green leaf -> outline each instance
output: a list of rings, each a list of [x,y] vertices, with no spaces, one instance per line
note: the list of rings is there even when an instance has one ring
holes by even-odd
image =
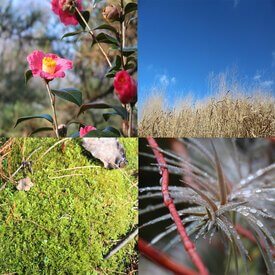
[[[91,131],[84,136],[86,137],[118,137],[120,136],[120,132],[116,129],[112,127],[108,127],[102,130],[95,130]]]
[[[74,138],[79,138],[79,132],[76,132],[70,135],[72,136],[69,137]]]
[[[125,121],[127,118],[127,111],[124,107],[120,106],[115,106],[104,103],[88,103],[80,106],[80,108],[79,112],[77,116],[79,116],[79,115],[87,110],[92,109],[114,109],[118,115],[120,115]]]
[[[125,15],[129,13],[137,10],[137,3],[131,2],[127,4],[124,9],[124,13]]]
[[[25,84],[27,84],[29,80],[33,77],[32,70],[27,70],[25,73]]]
[[[128,57],[133,54],[136,53],[137,49],[136,47],[126,47],[128,48],[124,48],[123,51],[123,55],[127,57]]]
[[[86,24],[85,23],[77,12],[74,14],[76,14],[76,18],[79,24],[82,26],[83,30],[87,29],[86,28]],[[88,24],[90,18],[90,14],[89,11],[82,11],[81,13],[83,17],[87,23]]]
[[[51,127],[43,127],[39,128],[35,130],[32,132],[31,132],[30,136],[34,135],[36,133],[46,131],[53,131],[53,128]]]
[[[50,115],[46,114],[42,114],[40,115],[28,116],[22,117],[18,119],[17,120],[16,124],[15,124],[14,128],[20,123],[24,121],[29,120],[36,118],[41,118],[46,120],[50,122],[51,123],[53,123],[53,119]]]
[[[57,90],[55,89],[51,89],[51,92],[58,97],[71,102],[79,106],[81,106],[82,102],[82,95],[81,91],[78,90],[73,88],[66,88]]]
[[[85,31],[74,31],[76,32],[71,32],[67,33],[62,36],[61,40],[66,37],[69,37],[77,35],[82,33]]]
[[[102,29],[111,31],[112,32],[116,35],[118,34],[117,29],[112,26],[108,24],[103,24],[93,29],[94,30],[98,30]]]
[[[113,127],[110,126],[106,127],[103,131],[104,133],[108,133],[113,134],[113,136],[117,137],[121,136],[120,131]]]
[[[116,73],[117,72],[121,70],[122,63],[121,58],[121,56],[117,55],[113,66],[109,70],[106,74],[105,76],[109,78],[114,77]]]
[[[104,113],[103,116],[104,120],[107,121],[108,121],[110,117],[114,115],[118,115],[118,113],[116,112],[107,112],[109,113]]]
[[[93,40],[91,47],[92,47],[97,43],[101,43],[112,44],[118,46],[119,46],[119,43],[117,39],[105,33],[100,33],[95,37],[97,38]]]

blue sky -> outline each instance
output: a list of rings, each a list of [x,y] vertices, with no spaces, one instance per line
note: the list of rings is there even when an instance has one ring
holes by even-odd
[[[210,73],[218,74],[227,70],[237,70],[240,79],[251,84],[261,85],[264,89],[274,91],[275,83],[275,0],[150,0],[139,0],[139,7],[139,97],[141,104],[153,86],[163,86],[167,91],[171,101],[175,96],[184,95],[191,91],[195,98],[202,98],[210,94],[208,82]]]

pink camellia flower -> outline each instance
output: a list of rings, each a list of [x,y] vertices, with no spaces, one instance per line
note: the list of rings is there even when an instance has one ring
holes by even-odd
[[[58,57],[57,55],[53,54],[50,53],[46,54],[41,51],[35,50],[35,51],[28,55],[27,58],[28,63],[33,75],[34,76],[43,78],[49,81],[54,79],[55,78],[61,78],[65,77],[65,75],[64,71],[70,69],[72,69],[73,65],[72,61]]]
[[[77,19],[76,18],[74,7],[74,3],[75,3],[79,11],[82,11],[82,0],[52,0],[51,3],[52,9],[54,13],[58,15],[61,21],[64,25],[77,25],[78,23]]]
[[[113,86],[114,84],[115,91],[118,96],[120,100],[123,104],[127,104],[133,102],[135,102],[137,94],[137,85],[135,80],[131,77],[127,71],[122,70],[122,71],[117,72],[115,76]]]
[[[80,128],[79,135],[81,138],[88,134],[90,132],[94,130],[98,130],[93,126],[90,125],[83,127]]]

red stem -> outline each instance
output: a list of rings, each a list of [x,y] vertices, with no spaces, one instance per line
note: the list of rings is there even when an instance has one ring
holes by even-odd
[[[152,149],[157,161],[160,166],[161,173],[162,177],[162,188],[163,200],[165,205],[169,210],[172,217],[177,227],[178,232],[180,235],[183,244],[186,251],[189,255],[192,261],[199,271],[200,275],[207,275],[208,271],[201,259],[199,255],[196,251],[195,246],[189,238],[187,234],[183,224],[177,211],[174,203],[169,193],[168,187],[169,185],[169,173],[166,167],[166,162],[162,153],[158,149],[158,145],[153,137],[147,137],[147,140]]]
[[[253,234],[248,230],[242,227],[241,225],[237,224],[235,227],[235,228],[240,235],[246,238],[252,242],[256,244],[257,244],[257,242]],[[274,258],[275,255],[275,251],[274,247],[270,248],[272,249],[271,253]],[[265,245],[261,242],[261,247],[262,245],[263,249],[266,249]]]
[[[145,241],[141,238],[139,238],[138,242],[138,246],[140,253],[141,253],[148,258],[154,262],[171,271],[179,275],[198,275],[198,273],[174,261],[165,254],[161,252],[155,248],[151,246]]]

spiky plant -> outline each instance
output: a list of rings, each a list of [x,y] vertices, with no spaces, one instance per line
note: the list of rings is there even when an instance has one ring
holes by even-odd
[[[245,272],[248,273],[247,259],[253,262],[244,244],[244,237],[248,238],[257,245],[264,260],[267,272],[275,275],[274,249],[275,241],[274,236],[275,202],[275,179],[274,144],[265,139],[186,139],[170,140],[174,150],[160,149],[153,138],[148,138],[149,143],[155,154],[145,153],[141,155],[156,159],[158,164],[142,167],[146,171],[152,171],[161,172],[160,184],[149,186],[141,182],[139,202],[144,206],[140,210],[140,237],[148,235],[151,226],[162,223],[169,223],[163,230],[151,238],[150,244],[155,246],[163,241],[164,245],[158,246],[162,251],[168,251],[182,241],[185,246],[185,250],[189,253],[174,216],[169,204],[174,204],[176,213],[180,218],[183,228],[191,239],[195,241],[205,237],[211,243],[212,238],[220,238],[228,254],[226,273],[230,271],[230,266],[231,255],[235,257],[234,275],[239,273],[237,251],[242,259]],[[166,206],[171,213],[163,213],[157,216],[153,214]],[[150,214],[150,219],[143,223],[145,214]],[[196,265],[196,261],[191,257],[192,261]],[[162,198],[163,202],[157,200]]]

